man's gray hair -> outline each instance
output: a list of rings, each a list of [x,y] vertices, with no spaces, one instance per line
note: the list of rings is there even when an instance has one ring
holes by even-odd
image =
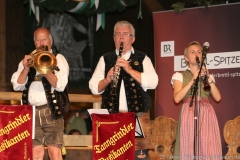
[[[125,26],[130,27],[132,33],[129,34],[133,34],[131,35],[135,36],[135,29],[132,24],[127,21],[119,21],[115,24],[114,29],[114,33],[112,34],[115,34],[115,32],[117,28],[117,27],[121,26]]]

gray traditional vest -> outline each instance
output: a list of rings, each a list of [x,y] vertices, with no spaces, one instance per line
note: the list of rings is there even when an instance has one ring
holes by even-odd
[[[151,103],[149,93],[144,91],[138,82],[136,81],[128,74],[122,69],[121,69],[118,82],[117,91],[117,98],[113,100],[112,101],[110,93],[112,89],[111,87],[111,83],[107,86],[103,94],[102,95],[102,108],[104,108],[108,109],[109,113],[118,113],[119,111],[119,94],[122,80],[124,81],[124,85],[125,89],[128,108],[128,112],[135,112],[133,113],[142,112],[146,112],[151,107]],[[137,51],[135,51],[135,53],[131,55],[128,61],[130,61],[130,66],[135,70],[140,71],[138,72],[143,72],[143,65],[142,63],[146,55],[144,53]],[[103,55],[105,63],[105,77],[110,69],[115,65],[117,58],[117,56],[115,52],[110,52]]]

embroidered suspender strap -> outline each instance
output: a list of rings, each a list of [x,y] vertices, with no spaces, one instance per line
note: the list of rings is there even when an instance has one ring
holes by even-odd
[[[42,77],[42,81],[48,103],[48,105],[50,108],[52,116],[54,119],[58,119],[63,117],[65,113],[67,113],[70,109],[70,101],[69,101],[67,85],[66,86],[63,92],[59,92],[54,89],[55,90],[51,91],[51,86],[46,77]],[[57,53],[52,53],[56,56],[57,56]],[[57,70],[61,70],[57,67],[56,66]]]
[[[46,94],[47,102],[48,100],[48,105],[50,108],[53,118],[56,119],[62,118],[67,111],[68,113],[69,107],[70,109],[70,104],[68,95],[67,91],[67,87],[66,86],[63,92],[59,92],[55,90],[51,91],[51,86],[46,77],[44,77],[42,78],[43,86]]]

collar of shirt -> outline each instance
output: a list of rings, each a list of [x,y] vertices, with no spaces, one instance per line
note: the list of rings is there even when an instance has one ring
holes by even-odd
[[[124,55],[121,56],[126,60],[128,60],[132,52],[134,55],[134,50],[132,46],[131,50],[127,51]],[[119,50],[116,49],[116,54],[119,55]]]

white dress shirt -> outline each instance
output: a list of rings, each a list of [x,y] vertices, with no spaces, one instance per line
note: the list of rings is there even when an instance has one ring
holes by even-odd
[[[158,76],[149,57],[147,56],[146,55],[143,61],[143,71],[141,74],[141,82],[142,82],[141,86],[145,92],[148,89],[154,89],[157,87],[158,81]],[[96,95],[101,94],[105,91],[99,92],[98,91],[98,86],[99,82],[105,78],[105,63],[104,58],[105,57],[101,56],[99,61],[93,74],[92,77],[89,82],[89,87],[92,93]],[[125,92],[124,84],[123,79],[121,83],[119,102],[119,111],[122,112],[126,112],[128,111],[127,106],[127,102]],[[121,56],[126,60],[128,60],[132,52],[134,55],[134,50],[132,47],[132,49],[128,51],[123,55]],[[116,48],[116,52],[118,56],[119,52]]]
[[[56,88],[53,88],[52,86],[52,90],[54,89],[58,91],[63,91],[68,82],[69,68],[68,64],[64,56],[60,54],[57,54],[56,58],[57,60],[57,65],[60,70],[61,71],[55,71],[54,69],[55,74],[57,77],[57,83]],[[40,106],[48,103],[47,102],[47,101],[45,92],[43,86],[42,81],[33,81],[30,86],[28,95],[29,95],[28,99],[30,104],[34,106]],[[17,81],[20,74],[24,68],[22,61],[21,61],[18,66],[18,70],[12,75],[11,82],[13,85],[13,89],[16,91],[23,91],[27,82],[28,78],[24,84],[19,84]],[[37,71],[36,75],[40,74]]]

